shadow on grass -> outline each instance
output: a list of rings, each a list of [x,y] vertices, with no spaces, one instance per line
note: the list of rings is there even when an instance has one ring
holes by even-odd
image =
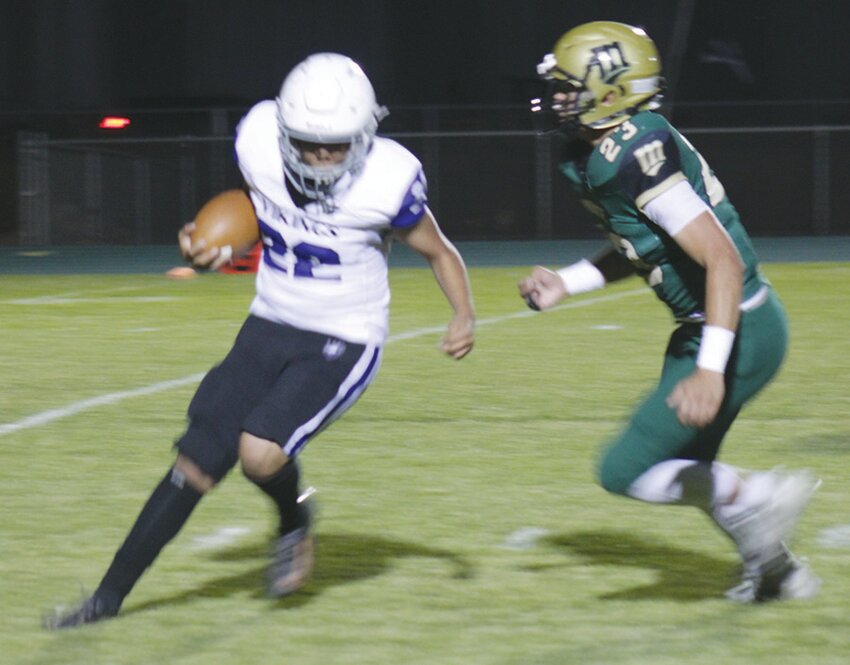
[[[601,595],[602,600],[640,600],[661,599],[679,601],[690,601],[722,597],[723,592],[734,582],[728,561],[707,556],[691,550],[680,549],[626,533],[601,530],[549,536],[545,541],[552,546],[566,550],[573,556],[580,556],[593,566],[632,567],[655,572],[658,578],[652,583]]]
[[[450,576],[455,579],[467,579],[473,577],[473,568],[465,559],[450,551],[360,534],[319,534],[317,538],[316,559],[312,577],[306,586],[291,596],[274,602],[273,606],[281,608],[297,608],[310,602],[329,588],[379,576],[388,570],[395,560],[407,557],[425,557],[445,560],[451,567]],[[252,597],[265,598],[265,572],[271,547],[271,543],[256,543],[240,547],[221,551],[212,555],[213,560],[233,562],[262,560],[262,565],[251,567],[240,574],[216,578],[197,588],[149,601],[121,612],[126,616],[163,606],[185,604],[199,598],[221,598],[253,590]]]
[[[850,450],[850,434],[845,431],[829,434],[812,435],[798,438],[794,443],[794,449],[798,454],[805,455],[833,456],[838,455],[846,455]]]

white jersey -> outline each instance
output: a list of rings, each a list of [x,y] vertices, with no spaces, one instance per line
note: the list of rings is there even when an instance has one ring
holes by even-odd
[[[235,144],[237,159],[257,214],[264,246],[256,281],[256,295],[250,307],[251,313],[262,318],[364,344],[381,344],[387,339],[389,298],[387,266],[391,229],[414,226],[425,212],[427,188],[421,164],[407,149],[389,139],[376,136],[363,168],[354,179],[347,173],[334,188],[335,211],[325,212],[319,202],[310,201],[303,209],[297,206],[287,190],[281,154],[275,101],[269,100],[256,104],[239,123]]]

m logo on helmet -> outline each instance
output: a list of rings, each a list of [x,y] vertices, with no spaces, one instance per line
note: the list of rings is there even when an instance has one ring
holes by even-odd
[[[619,42],[614,42],[591,49],[592,56],[587,67],[587,75],[588,77],[594,69],[598,69],[599,78],[606,84],[613,84],[619,76],[628,71],[630,66],[625,57]]]

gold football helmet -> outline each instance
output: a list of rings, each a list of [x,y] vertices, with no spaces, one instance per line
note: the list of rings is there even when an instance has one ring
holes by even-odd
[[[575,129],[578,125],[598,129],[614,127],[641,110],[657,108],[660,104],[664,83],[661,73],[661,64],[656,46],[643,29],[616,22],[598,21],[581,25],[565,33],[556,43],[551,54],[547,54],[537,68],[538,75],[551,84],[546,99],[532,100],[532,112],[549,114],[561,129]]]

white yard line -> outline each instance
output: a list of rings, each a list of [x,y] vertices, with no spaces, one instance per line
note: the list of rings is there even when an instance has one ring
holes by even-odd
[[[484,319],[477,319],[476,327],[500,323],[505,321],[543,315],[561,310],[584,307],[637,295],[645,295],[651,292],[644,288],[596,297],[572,301],[545,311],[539,312],[527,309],[510,314]],[[445,331],[445,326],[436,326],[417,329],[389,336],[388,343],[419,337],[428,334],[440,333]]]
[[[130,296],[110,297],[48,297],[44,296],[30,299],[21,299],[4,301],[0,304],[11,305],[62,305],[86,303],[128,303],[135,302],[142,303],[165,302],[178,300],[180,298],[173,296],[140,296],[134,297]]]
[[[130,285],[122,287],[103,289],[98,291],[98,297],[88,296],[81,296],[81,291],[75,291],[18,299],[0,300],[0,305],[5,305],[9,304],[18,305],[39,305],[43,304],[47,305],[60,303],[62,304],[70,302],[94,302],[106,300],[112,300],[115,298],[106,298],[104,294],[115,293],[121,293],[140,290],[147,287]]]
[[[12,423],[0,425],[0,437],[15,432],[40,426],[58,420],[63,419],[100,406],[113,404],[130,398],[157,393],[200,381],[206,373],[200,373],[193,375],[140,387],[135,389],[110,393],[72,403],[62,407],[41,412]]]
[[[198,382],[203,378],[206,372],[161,382],[134,389],[103,394],[99,396],[71,403],[61,407],[40,412],[11,423],[0,424],[0,437],[16,432],[41,426],[101,406],[114,404],[131,398],[154,394]],[[555,311],[589,306],[600,303],[648,293],[647,289],[643,288],[603,296],[571,301],[541,314],[546,314]],[[417,329],[388,336],[387,344],[443,332],[445,325]],[[510,320],[531,317],[542,313],[524,310],[510,314],[477,320],[477,327],[495,324]]]

